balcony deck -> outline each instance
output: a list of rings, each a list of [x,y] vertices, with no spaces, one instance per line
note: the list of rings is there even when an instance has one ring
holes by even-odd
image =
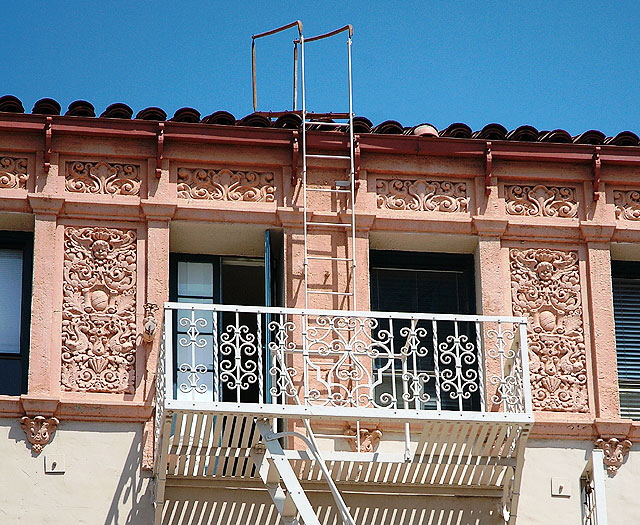
[[[165,305],[164,344],[158,372],[156,419],[156,463],[160,506],[165,479],[207,480],[217,483],[259,482],[268,478],[261,468],[265,455],[274,462],[264,445],[278,443],[297,481],[305,485],[324,482],[327,473],[338,486],[358,486],[364,491],[377,484],[410,486],[419,491],[432,490],[453,494],[476,492],[504,496],[506,507],[515,507],[525,442],[533,420],[529,387],[525,319],[510,317],[300,310],[296,309],[169,303]],[[381,430],[374,443],[366,433],[375,428]],[[345,433],[345,425],[358,430]]]

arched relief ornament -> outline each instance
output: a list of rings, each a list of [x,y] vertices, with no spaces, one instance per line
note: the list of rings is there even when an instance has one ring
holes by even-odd
[[[604,458],[603,461],[610,476],[615,476],[624,461],[626,456],[631,448],[632,442],[627,439],[610,438],[608,439],[598,439],[595,443],[596,447],[603,450],[604,454]]]
[[[636,190],[613,190],[613,196],[615,207],[616,219],[622,220],[635,221],[640,220],[640,191]]]
[[[19,158],[4,156],[0,156],[0,189],[26,189],[28,177],[28,160],[25,158]]]
[[[580,283],[577,252],[545,249],[510,249],[510,262],[513,314],[528,318],[528,339],[533,405],[535,410],[548,411],[588,412],[588,402],[585,346]]]
[[[136,323],[136,235],[135,230],[98,227],[66,227],[65,231],[64,256],[62,349],[62,385],[66,390],[91,392],[130,393],[134,391],[135,375]]]
[[[67,192],[80,193],[120,195],[128,195],[135,196],[140,194],[141,181],[139,165],[101,162],[88,162],[74,161],[66,163],[65,180],[65,188]]]
[[[276,189],[274,181],[275,177],[273,172],[242,171],[226,169],[182,168],[177,170],[177,186],[178,198],[226,201],[274,202]]]
[[[533,186],[505,185],[505,197],[506,211],[509,215],[553,217],[564,218],[573,218],[578,216],[578,205],[575,188],[539,185]]]
[[[395,210],[427,211],[444,212],[468,212],[469,198],[466,183],[462,182],[440,181],[430,181],[423,179],[406,180],[402,179],[377,179],[376,183],[377,199],[377,207]]]

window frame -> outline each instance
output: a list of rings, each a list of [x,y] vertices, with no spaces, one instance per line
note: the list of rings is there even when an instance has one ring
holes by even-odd
[[[615,307],[618,302],[616,296],[621,290],[616,288],[621,285],[620,281],[635,281],[640,288],[640,261],[612,260],[611,265],[612,296],[615,338],[616,342],[616,367],[618,378],[618,385],[620,412],[623,417],[628,417],[634,420],[640,420],[640,407],[626,406],[623,402],[621,393],[624,389],[633,392],[637,398],[637,404],[640,405],[640,364],[637,369],[638,378],[634,380],[620,380],[621,362],[618,356],[625,350],[620,339],[620,310]],[[639,298],[636,312],[640,314],[640,299]],[[639,338],[637,351],[640,353],[640,338]]]
[[[5,360],[20,360],[20,392],[6,393],[0,390],[0,395],[17,396],[28,393],[28,381],[31,323],[32,285],[33,273],[33,233],[17,231],[0,231],[0,250],[22,250],[22,284],[20,322],[20,353],[0,353],[0,367]]]
[[[434,252],[416,252],[389,250],[370,250],[369,255],[369,269],[371,309],[375,311],[394,311],[410,313],[441,314],[475,314],[476,308],[475,262],[474,255],[465,253],[457,254]],[[411,308],[412,299],[407,300],[407,306],[401,306],[397,308],[381,307],[380,300],[375,294],[379,291],[379,286],[373,275],[376,270],[395,270],[413,272],[428,271],[444,273],[449,272],[455,272],[461,274],[460,280],[456,280],[457,294],[457,308],[437,308],[422,307]],[[481,403],[479,391],[475,391],[469,399],[464,402],[464,411],[477,411],[481,409]],[[435,377],[435,370],[430,366],[420,365],[420,371],[426,372],[431,378]],[[388,295],[377,295],[381,298],[388,297]],[[394,325],[394,332],[399,328]],[[435,401],[433,396],[429,402]],[[426,335],[429,340],[431,335]],[[451,410],[443,406],[445,410]]]

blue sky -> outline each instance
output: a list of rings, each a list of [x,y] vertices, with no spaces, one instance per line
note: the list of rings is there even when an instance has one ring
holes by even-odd
[[[355,27],[353,50],[355,112],[377,123],[391,118],[409,126],[428,121],[440,129],[454,122],[465,122],[476,130],[493,121],[511,129],[526,123],[541,129],[563,128],[574,134],[596,128],[611,136],[625,129],[640,133],[640,2],[476,1],[300,1],[296,2],[148,1],[24,1],[3,7],[2,41],[3,59],[0,93],[19,96],[28,112],[38,98],[53,97],[65,108],[75,99],[89,100],[100,114],[109,103],[124,102],[137,111],[149,106],[160,106],[171,116],[179,107],[192,106],[205,115],[224,108],[239,118],[251,112],[251,35],[301,18],[306,38],[349,23]],[[346,49],[344,36],[307,46],[308,108],[318,111],[345,111]],[[258,41],[259,110],[291,109],[292,32]]]

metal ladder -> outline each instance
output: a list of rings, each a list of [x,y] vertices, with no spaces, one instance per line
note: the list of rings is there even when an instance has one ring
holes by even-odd
[[[293,112],[301,117],[300,133],[301,137],[303,214],[305,308],[309,308],[309,296],[315,294],[331,295],[346,298],[351,296],[350,310],[356,310],[355,282],[356,278],[355,242],[356,238],[355,209],[355,181],[356,165],[353,122],[352,59],[351,52],[353,29],[350,25],[307,39],[303,35],[303,26],[299,20],[284,26],[252,36],[252,71],[254,111],[257,111],[256,54],[255,43],[257,39],[296,27],[299,35],[294,45]],[[274,432],[275,422],[257,418],[256,424],[264,442],[251,453],[257,470],[267,489],[285,525],[298,525],[298,515],[305,525],[320,525],[318,518],[296,476],[279,440],[294,435],[304,441],[317,462],[326,479],[344,525],[356,525],[323,460],[315,436],[308,419],[303,419],[306,436],[296,432]],[[321,40],[347,31],[348,61],[348,88],[349,106],[348,113],[308,113],[306,103],[305,68],[304,44]],[[348,120],[349,136],[347,151],[341,154],[308,153],[307,132],[311,126],[320,124],[324,127],[343,127],[345,123],[334,122],[333,119]],[[312,259],[330,263],[345,262],[349,264],[351,273],[347,278],[351,290],[340,291],[311,288],[309,284],[309,263]],[[332,195],[346,195],[350,201],[345,207],[348,211],[348,222],[313,221],[313,212],[308,212],[308,194],[314,192],[322,192]],[[329,188],[308,187],[308,159],[327,159],[348,162],[348,179],[336,181],[335,187]],[[327,230],[338,228],[345,232],[346,248],[345,257],[310,255],[309,231],[316,228]],[[300,73],[301,110],[297,110],[298,86],[298,69]],[[348,237],[351,237],[351,250],[348,246]],[[301,403],[296,396],[295,403]],[[305,324],[303,331],[308,330]]]
[[[351,24],[338,29],[306,40],[307,43],[316,41],[347,32],[348,70],[348,96],[349,104],[348,113],[330,113],[320,114],[308,112],[306,105],[304,40],[302,35],[299,39],[301,53],[301,74],[302,124],[301,128],[302,146],[303,233],[304,237],[304,264],[305,308],[309,308],[309,297],[314,294],[336,296],[340,298],[351,298],[350,310],[357,310],[355,283],[356,279],[356,260],[355,256],[356,234],[355,209],[355,152],[353,120],[352,59],[351,53],[353,29]],[[318,125],[320,119],[348,119],[349,139],[346,152],[339,154],[308,153],[307,132],[311,126]],[[347,263],[351,274],[346,276],[346,287],[342,290],[329,290],[310,286],[309,277],[309,267],[312,260],[326,261],[330,266],[336,263]],[[347,196],[349,202],[344,205],[348,220],[335,222],[314,220],[314,214],[308,210],[309,193],[317,192],[340,196]],[[336,181],[335,187],[309,187],[309,159],[326,159],[348,162],[348,179]],[[310,255],[309,238],[310,230],[339,230],[345,234],[345,257]],[[342,127],[344,123],[324,122],[321,126]],[[349,236],[351,240],[351,248],[349,249]]]
[[[299,36],[294,43],[293,112],[301,116],[302,195],[303,199],[304,276],[305,308],[310,308],[310,295],[326,295],[342,298],[350,298],[351,303],[347,309],[357,311],[357,299],[355,287],[357,266],[355,254],[356,236],[355,202],[356,184],[356,151],[353,120],[352,55],[352,43],[353,29],[350,24],[333,31],[305,39],[302,32],[302,23],[297,21],[276,29],[253,36],[252,59],[253,100],[254,110],[257,110],[257,90],[255,40],[297,26]],[[305,43],[321,40],[347,32],[348,74],[348,113],[317,113],[308,111],[306,99],[305,64]],[[315,126],[340,128],[347,125],[349,136],[346,150],[340,153],[309,153],[307,134]],[[309,272],[310,261],[324,261],[330,266],[337,263],[346,263],[349,273],[345,278],[346,285],[344,289],[330,290],[310,285]],[[324,159],[341,161],[348,165],[348,175],[345,180],[335,181],[335,187],[314,187],[309,184],[309,159]],[[339,231],[345,234],[345,257],[318,255],[311,254],[309,235],[312,230]],[[337,215],[335,222],[328,220],[314,220],[314,212],[309,210],[309,195],[315,192],[347,197],[344,208],[345,213]],[[297,110],[298,86],[301,94],[301,110]],[[269,112],[269,115],[281,115],[282,113]],[[348,121],[335,123],[334,119]],[[300,74],[300,83],[298,84],[298,70]],[[340,305],[331,309],[342,309]],[[335,273],[329,270],[329,275]]]

